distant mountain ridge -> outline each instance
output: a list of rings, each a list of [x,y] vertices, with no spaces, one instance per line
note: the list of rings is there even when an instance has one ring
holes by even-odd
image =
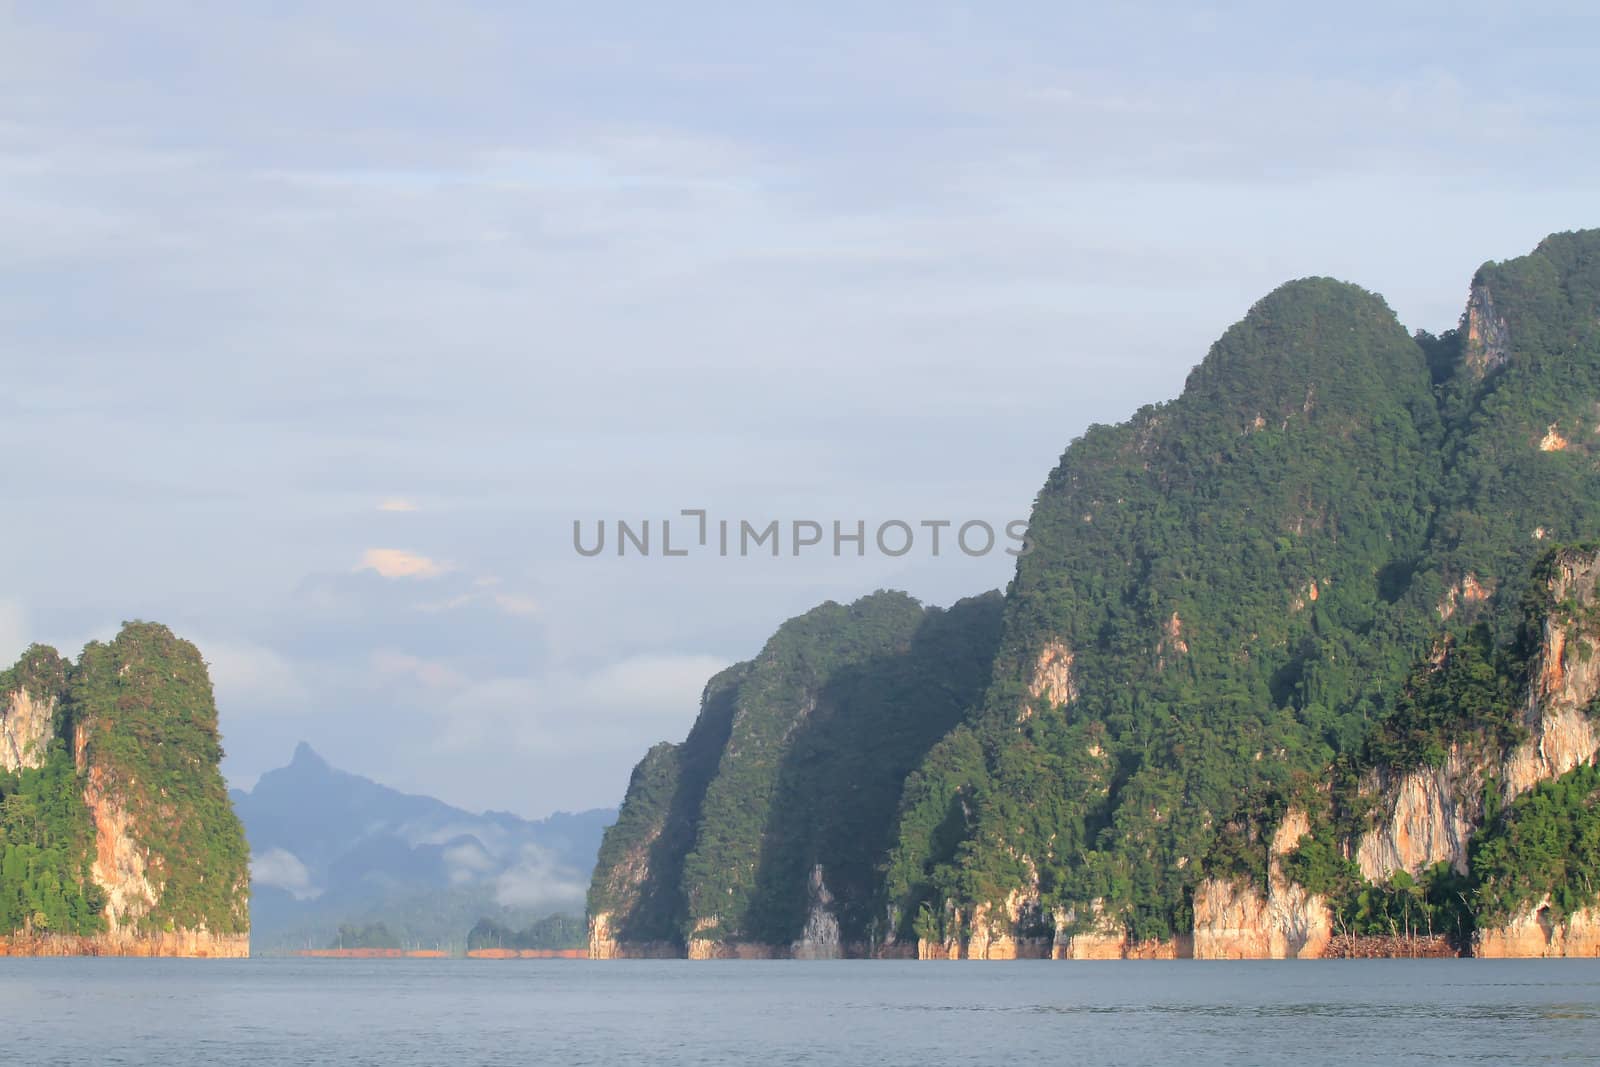
[[[251,846],[253,948],[258,952],[322,943],[342,923],[383,921],[402,941],[430,944],[461,941],[475,922],[486,916],[511,925],[526,925],[557,911],[581,915],[583,895],[604,827],[614,820],[614,810],[600,809],[527,820],[508,812],[471,813],[431,797],[405,793],[332,766],[302,741],[287,766],[265,773],[252,789],[230,791]]]

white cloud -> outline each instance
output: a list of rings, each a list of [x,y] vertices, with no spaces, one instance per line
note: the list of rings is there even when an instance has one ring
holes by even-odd
[[[474,840],[446,848],[442,854],[442,859],[447,868],[449,881],[453,885],[466,884],[495,869],[498,865],[485,849]]]
[[[535,846],[529,845],[524,847],[517,863],[500,874],[496,881],[496,901],[504,906],[529,908],[535,910],[555,910],[582,901],[587,888],[586,880],[581,873],[559,864],[549,854]]]
[[[435,578],[447,572],[450,566],[416,553],[401,549],[389,548],[373,548],[365,551],[356,570],[371,570],[386,578]]]
[[[302,861],[292,853],[280,848],[274,848],[252,854],[250,862],[252,884],[282,889],[290,893],[298,900],[313,899],[321,895],[322,890],[312,884],[310,873]]]
[[[285,656],[265,646],[237,640],[215,640],[196,636],[193,640],[208,665],[220,712],[230,717],[245,714],[295,715],[311,710],[312,701],[295,665]]]
[[[419,505],[414,501],[406,498],[392,497],[379,502],[378,511],[396,513],[408,513],[420,510]]]

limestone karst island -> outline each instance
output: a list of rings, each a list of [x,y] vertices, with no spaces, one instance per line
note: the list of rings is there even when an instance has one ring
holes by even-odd
[[[1478,269],[1457,330],[1409,333],[1379,295],[1327,277],[1293,281],[1267,295],[1216,342],[1177,397],[1073,440],[1033,501],[1029,543],[1007,588],[936,609],[892,590],[821,605],[783,624],[751,658],[711,677],[689,736],[645,751],[601,845],[586,899],[590,958],[1202,959],[1427,956],[1543,957],[1600,955],[1600,658],[1600,230],[1551,235],[1526,256]],[[72,660],[36,645],[0,677],[0,954],[239,956],[250,954],[250,847],[219,770],[222,740],[203,651],[156,623],[136,622]],[[330,797],[358,791],[305,749],[282,781],[325,783]],[[491,923],[473,928],[483,952],[568,952],[530,947]],[[274,888],[283,915],[311,898]],[[577,914],[552,927],[583,938]],[[440,807],[439,826],[475,817]]]
[[[687,739],[651,748],[636,768],[617,822],[606,834],[588,900],[591,957],[1233,958],[1363,956],[1585,956],[1600,953],[1600,775],[1594,719],[1600,670],[1600,230],[1550,236],[1527,256],[1478,270],[1458,330],[1409,335],[1379,295],[1324,277],[1290,282],[1266,296],[1216,342],[1175,401],[1144,408],[1119,426],[1095,426],[1070,445],[1034,501],[1027,554],[1006,591],[933,610],[891,591],[822,606],[781,626],[754,658],[711,679]]]

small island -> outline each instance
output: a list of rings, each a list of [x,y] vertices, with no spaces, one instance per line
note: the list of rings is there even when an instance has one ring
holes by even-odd
[[[46,646],[34,645],[0,679],[0,955],[66,955],[240,957],[249,955],[249,850],[218,767],[222,754],[211,681],[198,649],[159,624],[132,621],[109,643],[91,642],[73,664]]]

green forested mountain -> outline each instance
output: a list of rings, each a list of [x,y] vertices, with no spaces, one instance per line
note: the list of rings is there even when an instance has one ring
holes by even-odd
[[[1041,550],[1019,562],[994,680],[977,720],[986,759],[931,771],[908,794],[889,893],[902,925],[926,902],[942,917],[1023,891],[1044,913],[1109,914],[1135,939],[1166,938],[1191,928],[1193,889],[1207,876],[1265,873],[1262,850],[1238,847],[1280,817],[1289,800],[1342,770],[1348,781],[1381,758],[1421,761],[1425,753],[1391,746],[1422,698],[1408,676],[1433,677],[1435,654],[1448,639],[1463,666],[1476,654],[1488,677],[1483,701],[1446,694],[1450,716],[1434,744],[1520,715],[1521,681],[1489,662],[1515,638],[1533,559],[1555,542],[1600,532],[1600,484],[1589,453],[1600,409],[1599,232],[1549,238],[1532,256],[1480,270],[1460,332],[1409,340],[1379,298],[1322,279],[1289,284],[1265,299],[1216,344],[1177,400],[1115,428],[1095,428],[1070,447],[1036,502],[1031,536]],[[941,797],[964,797],[963,832],[940,852],[922,844]],[[1073,699],[1063,702],[1033,692],[1043,656],[1071,656]]]
[[[855,733],[795,730],[805,702],[744,697],[764,658],[713,680],[696,730],[682,746],[658,746],[640,766],[590,893],[600,941],[681,943],[789,945],[820,911],[812,866],[821,865],[822,906],[850,942],[987,946],[995,937],[1067,944],[1076,933],[1170,947],[1196,929],[1197,898],[1213,902],[1227,883],[1285,893],[1297,882],[1340,930],[1363,934],[1421,906],[1455,893],[1454,933],[1547,892],[1505,873],[1528,868],[1529,805],[1555,803],[1532,785],[1565,773],[1600,747],[1587,723],[1563,720],[1559,759],[1529,741],[1589,684],[1566,660],[1589,646],[1571,574],[1588,571],[1552,549],[1600,535],[1600,230],[1550,237],[1528,256],[1479,270],[1459,330],[1409,336],[1379,296],[1327,278],[1291,282],[1266,297],[1214,345],[1177,398],[1074,440],[1040,492],[997,639],[970,645],[967,663],[986,677],[982,695],[934,718],[908,689],[872,680],[871,638],[821,608],[807,631],[841,657],[857,656],[857,683],[876,693],[850,721]],[[917,724],[918,765],[863,794],[843,794],[866,737],[896,721]],[[892,832],[859,836],[849,858],[800,841],[846,818],[877,826],[887,817]],[[784,788],[772,772],[773,746],[802,771]],[[1272,840],[1297,819],[1310,820],[1303,842]],[[1582,784],[1553,789],[1570,809]],[[1465,840],[1487,826],[1471,857]]]
[[[957,724],[986,681],[999,619],[998,596],[962,601],[947,611],[925,609],[904,594],[879,592],[848,606],[829,603],[782,625],[755,660],[731,668],[709,682],[699,719],[683,745],[657,745],[637,767],[617,823],[605,836],[588,907],[621,940],[682,948],[693,942],[787,944],[802,937],[807,917],[810,872],[819,865],[826,871],[826,889],[841,902],[837,917],[844,939],[865,939],[872,925],[876,865],[892,838],[894,809],[904,778],[940,737]]]
[[[0,682],[0,936],[65,934],[96,938],[100,951],[230,953],[246,949],[248,852],[217,767],[222,754],[210,681],[198,650],[161,625],[128,623],[111,643],[92,642],[74,666],[43,646],[33,646]]]
[[[1438,488],[1440,429],[1423,354],[1379,298],[1352,286],[1316,278],[1284,286],[1263,300],[1216,344],[1176,402],[1144,410],[1122,427],[1095,427],[1070,448],[1035,503],[1030,532],[1038,550],[1019,561],[993,684],[975,726],[987,752],[982,764],[929,769],[909,796],[889,893],[903,924],[925,903],[996,901],[1035,883],[1041,907],[1113,901],[1137,938],[1170,936],[1190,923],[1185,896],[1219,827],[1298,770],[1314,770],[1360,738],[1378,716],[1430,630],[1424,597],[1406,578],[1427,544],[1430,495]],[[961,796],[970,811],[956,851],[927,847],[928,828],[950,816],[948,796]],[[1071,684],[1042,688],[1040,665],[1058,662]]]

